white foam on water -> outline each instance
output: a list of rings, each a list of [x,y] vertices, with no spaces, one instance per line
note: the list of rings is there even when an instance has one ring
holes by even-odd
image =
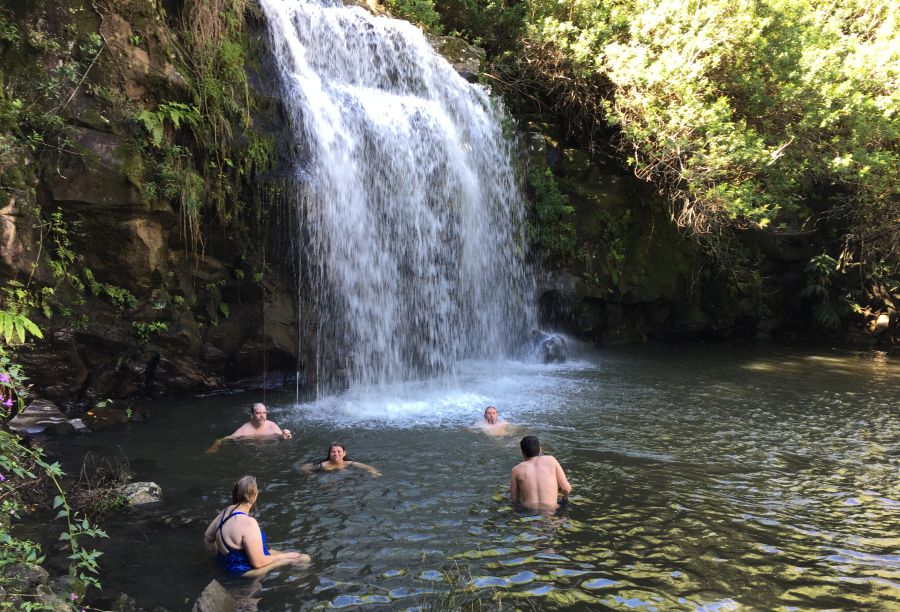
[[[597,364],[590,361],[572,361],[561,364],[544,364],[508,360],[500,361],[481,360],[464,362],[455,376],[429,380],[404,382],[364,389],[354,389],[309,402],[298,403],[293,408],[306,419],[325,422],[336,427],[390,427],[394,428],[433,427],[455,427],[468,425],[481,416],[487,405],[496,405],[504,419],[515,422],[527,419],[528,415],[561,404],[576,385],[567,375],[572,372],[597,369]]]

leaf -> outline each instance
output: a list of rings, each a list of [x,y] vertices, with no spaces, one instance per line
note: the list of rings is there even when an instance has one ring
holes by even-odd
[[[69,532],[61,532],[59,536],[59,540],[67,541],[70,540],[70,536]]]
[[[30,319],[23,317],[23,324],[26,330],[34,336],[39,339],[43,339],[43,335],[39,327],[33,322]]]
[[[64,504],[65,500],[63,496],[59,495],[58,495],[54,497],[53,505],[53,509],[55,509]]]

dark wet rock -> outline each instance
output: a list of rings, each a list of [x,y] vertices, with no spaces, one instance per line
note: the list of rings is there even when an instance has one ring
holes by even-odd
[[[112,426],[127,423],[129,420],[127,408],[124,404],[120,405],[115,403],[110,402],[96,405],[85,413],[84,418],[91,428],[95,430],[103,429]]]
[[[56,404],[48,400],[36,399],[27,406],[24,411],[9,421],[7,425],[9,430],[24,436],[41,434],[52,430],[58,426],[71,428],[66,417]]]
[[[568,357],[568,349],[567,344],[564,338],[557,334],[552,334],[541,340],[538,346],[538,355],[543,363],[564,363]]]
[[[71,601],[73,593],[79,599],[85,595],[86,587],[84,583],[77,578],[69,575],[63,575],[54,578],[49,581],[48,586],[51,592],[68,600]]]
[[[40,610],[55,612],[71,612],[72,608],[71,604],[72,602],[68,595],[65,596],[54,593],[49,586],[41,585],[35,589],[34,596],[34,600]]]
[[[136,600],[128,595],[123,593],[121,593],[112,603],[110,607],[110,612],[137,612],[138,608]]]
[[[195,517],[188,516],[181,514],[160,514],[153,519],[159,524],[173,529],[198,523],[198,519]]]
[[[461,38],[450,36],[440,36],[426,35],[434,50],[444,57],[462,77],[471,82],[476,81],[479,75],[486,56],[485,50],[470,44]]]
[[[128,506],[132,508],[160,503],[162,499],[162,490],[160,486],[152,482],[137,482],[126,485],[122,488],[120,493],[127,501]]]
[[[26,563],[18,563],[6,569],[4,573],[4,578],[8,587],[11,592],[24,593],[31,593],[35,591],[38,586],[46,585],[49,579],[49,573],[42,567],[38,565]]]
[[[201,593],[193,605],[192,612],[233,612],[237,610],[237,604],[235,600],[227,590],[216,580],[212,580]]]
[[[68,421],[72,428],[74,433],[81,434],[90,433],[91,430],[87,426],[82,419],[78,418],[73,418]]]
[[[150,420],[150,413],[145,409],[141,408],[137,408],[132,411],[131,417],[131,421],[139,423],[146,422]]]

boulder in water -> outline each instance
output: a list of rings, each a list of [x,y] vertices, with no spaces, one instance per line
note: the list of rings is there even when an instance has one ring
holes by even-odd
[[[151,482],[136,482],[124,486],[121,491],[121,495],[126,498],[129,507],[144,506],[161,502],[162,496],[162,492],[161,488],[158,484]]]
[[[566,361],[568,357],[568,349],[566,341],[561,335],[555,334],[549,334],[535,329],[532,334],[534,345],[534,354],[544,363],[562,363]]]
[[[68,419],[54,403],[43,399],[36,399],[29,404],[22,413],[10,420],[7,426],[12,432],[25,436],[43,433],[48,430],[53,430],[58,426],[68,425]]]
[[[212,580],[205,588],[195,602],[191,612],[234,612],[237,608],[236,601],[222,585],[216,580]]]

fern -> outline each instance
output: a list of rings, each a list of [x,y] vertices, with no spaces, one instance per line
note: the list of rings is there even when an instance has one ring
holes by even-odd
[[[35,323],[25,316],[20,314],[3,310],[0,310],[0,337],[6,345],[20,344],[25,342],[29,334],[39,339],[43,338],[42,332]]]

